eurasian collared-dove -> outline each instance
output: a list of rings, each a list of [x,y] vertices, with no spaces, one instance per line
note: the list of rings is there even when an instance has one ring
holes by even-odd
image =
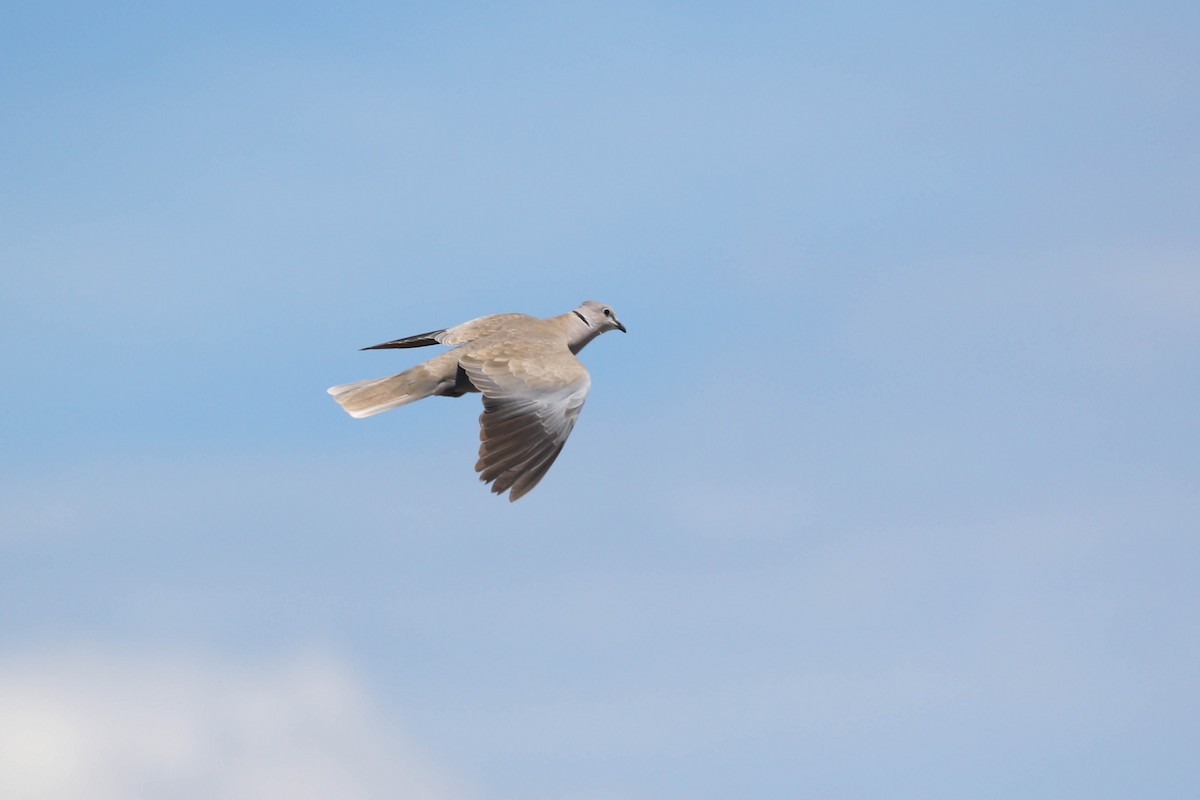
[[[433,395],[457,397],[469,392],[483,393],[479,457],[475,469],[498,495],[508,491],[512,502],[534,488],[557,458],[585,401],[590,385],[590,375],[575,355],[594,338],[609,330],[627,331],[610,307],[588,300],[571,312],[543,319],[517,313],[484,316],[453,327],[398,339],[362,349],[412,348],[436,344],[457,345],[452,349],[396,375],[332,387],[327,391],[353,418],[365,417]]]

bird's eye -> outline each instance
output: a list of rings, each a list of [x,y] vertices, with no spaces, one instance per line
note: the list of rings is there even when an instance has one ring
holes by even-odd
[[[604,308],[603,311],[604,316],[609,317],[613,316],[612,315],[612,310],[608,308]]]

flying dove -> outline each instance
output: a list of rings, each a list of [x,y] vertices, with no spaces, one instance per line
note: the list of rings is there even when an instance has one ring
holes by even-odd
[[[513,502],[535,487],[558,457],[587,397],[591,377],[575,355],[594,338],[609,330],[627,331],[609,306],[588,300],[571,312],[544,319],[518,313],[488,315],[451,327],[385,342],[363,350],[419,347],[437,344],[454,345],[452,349],[396,375],[335,386],[327,391],[353,418],[367,417],[432,395],[457,397],[469,392],[481,392],[484,410],[480,417],[480,450],[475,469],[497,495],[508,491]]]

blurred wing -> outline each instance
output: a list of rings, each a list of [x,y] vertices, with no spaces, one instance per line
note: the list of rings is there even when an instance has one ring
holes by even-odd
[[[481,443],[476,469],[496,494],[509,491],[509,501],[515,501],[536,486],[559,455],[585,401],[590,387],[590,377],[582,364],[567,348],[564,340],[553,337],[532,337],[521,339],[510,337],[465,354],[458,360],[473,385],[482,392],[485,411],[480,417]]]

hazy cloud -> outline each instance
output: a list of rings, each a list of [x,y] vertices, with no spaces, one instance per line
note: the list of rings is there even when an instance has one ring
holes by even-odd
[[[373,708],[370,693],[345,663],[326,655],[300,654],[252,664],[168,654],[71,647],[5,657],[0,662],[0,797],[96,800],[142,798],[297,798],[458,797],[430,762]]]

